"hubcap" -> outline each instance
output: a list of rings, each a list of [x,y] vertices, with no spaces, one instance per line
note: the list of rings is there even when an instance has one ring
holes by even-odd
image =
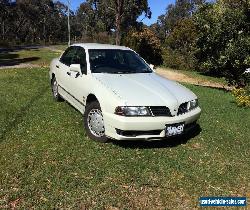
[[[54,97],[57,97],[58,95],[58,87],[57,82],[55,79],[53,82],[52,89]]]
[[[88,126],[92,134],[97,137],[101,137],[104,136],[104,131],[105,131],[103,119],[102,112],[98,109],[93,109],[89,112],[87,120]]]

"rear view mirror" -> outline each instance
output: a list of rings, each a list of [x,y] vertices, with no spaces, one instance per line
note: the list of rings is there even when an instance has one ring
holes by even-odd
[[[154,72],[156,68],[155,67],[153,64],[149,64],[150,67]]]
[[[83,74],[81,72],[81,68],[80,64],[71,64],[70,67],[70,71],[76,72],[80,74]]]

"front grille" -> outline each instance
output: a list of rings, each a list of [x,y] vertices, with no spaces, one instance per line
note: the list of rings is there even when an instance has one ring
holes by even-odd
[[[181,115],[187,113],[188,111],[187,105],[188,107],[188,102],[184,102],[186,103],[182,103],[179,107],[177,115]]]
[[[167,116],[171,117],[172,116],[170,111],[168,107],[162,106],[153,106],[149,107],[154,117],[155,116]]]
[[[117,134],[124,136],[131,137],[133,137],[145,135],[160,135],[160,134],[162,130],[157,130],[141,131],[137,131],[129,130],[123,131],[125,130],[116,129]]]

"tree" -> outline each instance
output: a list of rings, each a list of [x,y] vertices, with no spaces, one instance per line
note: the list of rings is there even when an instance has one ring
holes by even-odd
[[[139,31],[134,29],[130,31],[127,35],[125,39],[125,44],[133,49],[137,52],[148,62],[155,65],[159,65],[162,64],[162,55],[160,41],[157,37],[153,31],[151,31],[148,27],[144,27]]]
[[[105,20],[103,15],[102,17],[101,11],[97,10],[97,7],[96,2],[87,1],[87,2],[82,3],[76,13],[76,17],[79,31],[80,31],[82,39],[83,38],[90,37],[90,40],[94,40],[95,35],[106,31],[110,31],[112,27],[110,24],[111,24],[110,18],[108,17],[107,16]]]
[[[173,30],[173,29],[178,22],[183,19],[190,18],[193,14],[197,10],[199,6],[203,4],[205,0],[176,0],[175,4],[171,4],[166,8],[166,12],[165,14],[158,17],[157,23],[162,29],[163,27],[167,35],[168,34]]]
[[[165,52],[164,56],[165,60],[165,65],[166,65],[173,68],[190,70],[195,68],[196,62],[195,56],[196,48],[197,31],[194,22],[192,18],[185,18],[187,19],[182,19],[178,21],[172,31],[167,37],[164,44],[165,48]]]
[[[99,17],[104,18],[101,20],[105,21],[105,20],[110,22],[105,25],[114,26],[114,27],[116,34],[116,44],[120,46],[121,40],[122,32],[128,30],[130,26],[133,26],[133,24],[137,23],[137,18],[144,12],[146,17],[151,18],[151,13],[147,0],[136,0],[138,1],[130,0],[90,0],[86,2],[88,2],[92,3],[93,7],[95,7]]]
[[[155,32],[155,33],[161,41],[162,43],[166,41],[165,40],[167,36],[168,32],[168,28],[166,22],[166,16],[164,15],[162,15],[158,17],[157,22],[151,25],[150,28],[151,30]]]
[[[250,20],[249,22],[250,15],[249,11],[250,5],[247,1],[233,0],[221,0],[213,4],[205,4],[195,16],[195,20],[199,33],[197,43],[198,51],[196,56],[200,65],[200,69],[213,75],[225,76],[230,84],[238,85],[242,85],[242,79],[243,73],[250,65]]]
[[[0,10],[1,32],[1,40],[5,40],[14,44],[25,43],[42,43],[50,42],[48,43],[59,41],[61,42],[67,40],[66,29],[66,15],[65,10],[67,7],[59,1],[55,2],[51,0],[20,0],[12,1],[0,0]],[[70,15],[73,15],[72,10]]]
[[[9,22],[10,21],[14,19],[13,15],[11,11],[12,11],[15,4],[15,3],[9,0],[0,0],[0,12],[1,30],[1,39],[3,40],[7,39],[7,35],[11,29]]]
[[[196,47],[195,47],[197,35],[196,29],[193,18],[193,14],[198,10],[199,6],[203,4],[204,0],[176,0],[176,4],[170,4],[167,8],[165,14],[158,17],[157,23],[150,27],[154,30],[161,41],[163,46],[163,53],[164,65],[174,68],[181,69],[185,69],[189,70],[195,68],[196,60],[194,54]]]

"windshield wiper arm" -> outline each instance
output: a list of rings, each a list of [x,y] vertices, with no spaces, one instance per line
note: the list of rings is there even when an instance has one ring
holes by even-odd
[[[112,72],[110,73],[117,74],[124,74],[137,73],[136,71],[119,71],[117,72]]]
[[[152,70],[148,68],[144,69],[141,70],[143,71],[139,73],[152,73]]]

